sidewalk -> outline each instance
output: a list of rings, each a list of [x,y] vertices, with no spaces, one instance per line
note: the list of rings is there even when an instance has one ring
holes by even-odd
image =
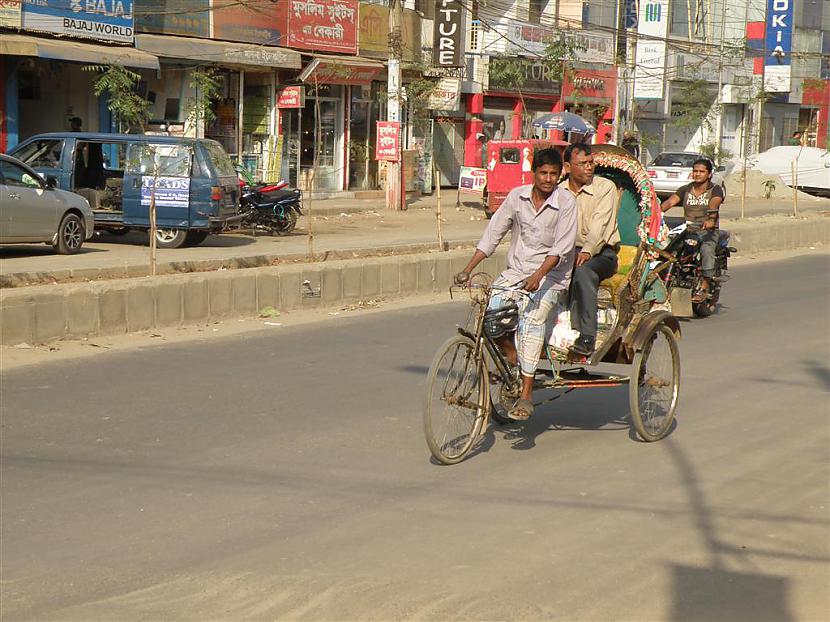
[[[199,247],[158,250],[158,273],[203,272],[223,269],[246,268],[309,261],[308,225],[312,227],[314,261],[424,252],[438,248],[435,197],[424,197],[411,200],[407,211],[386,211],[382,199],[353,199],[317,200],[305,205],[306,213],[311,209],[311,219],[302,217],[293,235],[278,237],[240,233],[210,236]],[[135,232],[119,237],[102,232],[86,244],[80,254],[72,256],[57,255],[46,245],[0,246],[0,287],[18,287],[27,285],[114,279],[149,275],[150,255],[146,233]],[[446,191],[442,200],[442,231],[446,248],[472,247],[480,236],[488,220],[479,204],[469,201],[459,208],[455,207],[456,193]],[[791,201],[781,200],[747,199],[746,220],[735,220],[740,214],[740,197],[730,196],[722,209],[722,227],[738,231],[751,224],[759,225],[763,222],[775,229],[775,219],[786,218],[792,211]],[[799,201],[799,215],[830,214],[830,199]],[[681,214],[676,208],[669,215]]]

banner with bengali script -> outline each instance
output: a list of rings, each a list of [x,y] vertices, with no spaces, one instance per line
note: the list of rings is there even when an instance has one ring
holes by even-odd
[[[312,50],[351,54],[357,54],[358,46],[359,4],[358,0],[286,0],[288,30],[289,36],[289,47]]]

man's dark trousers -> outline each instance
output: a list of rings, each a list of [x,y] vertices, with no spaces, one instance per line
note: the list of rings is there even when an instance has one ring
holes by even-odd
[[[614,248],[606,245],[600,253],[590,259],[580,266],[574,269],[570,291],[570,314],[572,328],[576,330],[583,336],[596,338],[597,332],[597,295],[599,283],[615,274],[617,269],[618,261]],[[577,257],[581,249],[576,248]]]

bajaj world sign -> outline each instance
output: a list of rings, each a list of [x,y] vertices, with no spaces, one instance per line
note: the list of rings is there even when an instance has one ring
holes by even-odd
[[[463,4],[457,0],[436,0],[434,26],[433,64],[442,67],[464,67],[464,56],[463,52],[465,17]]]
[[[48,32],[61,35],[132,44],[133,40],[133,0],[24,0],[22,25],[25,30]]]

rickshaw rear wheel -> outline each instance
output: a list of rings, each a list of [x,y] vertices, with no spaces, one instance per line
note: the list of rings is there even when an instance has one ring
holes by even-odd
[[[430,450],[435,459],[444,464],[454,464],[463,460],[472,448],[486,418],[489,405],[489,395],[486,371],[483,361],[475,356],[475,344],[471,339],[459,335],[447,340],[438,351],[431,364],[427,379],[427,388],[423,410],[423,421],[425,437]]]
[[[662,439],[670,431],[674,418],[679,395],[680,371],[679,349],[674,332],[665,324],[660,324],[649,334],[640,350],[635,354],[629,386],[630,407],[632,422],[637,433],[643,441],[652,442]]]

